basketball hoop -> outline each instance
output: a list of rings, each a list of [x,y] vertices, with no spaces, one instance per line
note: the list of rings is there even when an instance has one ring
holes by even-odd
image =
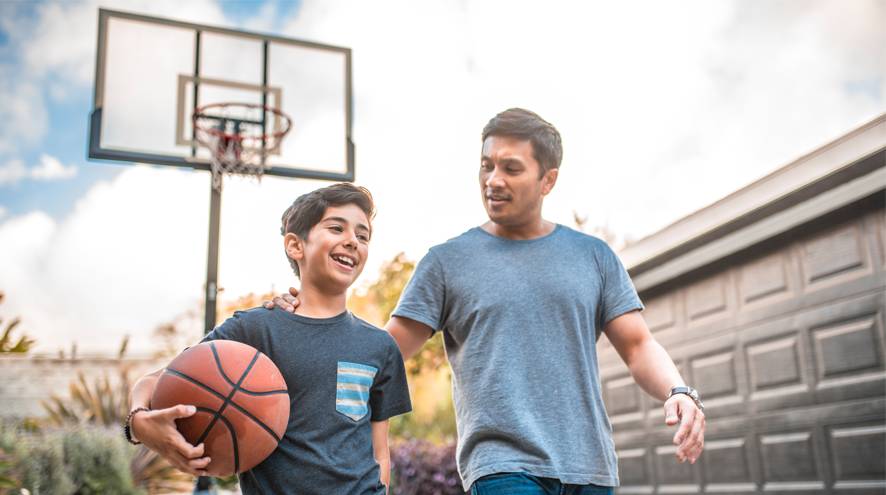
[[[222,187],[222,174],[236,174],[254,176],[260,181],[265,169],[266,157],[278,148],[283,138],[291,128],[291,119],[280,110],[264,105],[240,103],[218,103],[196,108],[193,115],[194,137],[196,141],[209,149],[213,188],[220,192]]]

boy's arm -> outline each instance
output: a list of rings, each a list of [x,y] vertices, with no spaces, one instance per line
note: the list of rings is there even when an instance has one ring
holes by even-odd
[[[381,480],[386,486],[389,486],[390,472],[390,454],[388,442],[388,434],[389,420],[383,420],[385,421],[371,422],[372,434],[372,439],[374,451],[374,456],[380,467]]]
[[[130,432],[134,438],[159,455],[180,471],[198,476],[206,476],[205,468],[212,459],[203,456],[204,447],[202,443],[195,447],[188,443],[176,428],[175,419],[192,416],[197,411],[194,406],[179,405],[171,408],[137,413],[133,415],[130,421]],[[149,408],[153,390],[162,370],[141,377],[133,387],[130,397],[131,410],[141,407]]]

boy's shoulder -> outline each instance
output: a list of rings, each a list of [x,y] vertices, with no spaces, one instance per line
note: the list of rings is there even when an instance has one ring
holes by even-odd
[[[364,320],[348,310],[349,316],[350,314],[352,324],[361,332],[365,332],[368,337],[381,340],[389,344],[397,345],[395,339],[386,330]]]

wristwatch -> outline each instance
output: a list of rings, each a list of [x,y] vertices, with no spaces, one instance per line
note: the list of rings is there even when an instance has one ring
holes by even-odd
[[[671,388],[668,398],[672,397],[676,394],[684,394],[690,397],[694,402],[697,406],[701,412],[704,412],[704,407],[699,397],[698,391],[690,387],[682,386],[676,386]]]

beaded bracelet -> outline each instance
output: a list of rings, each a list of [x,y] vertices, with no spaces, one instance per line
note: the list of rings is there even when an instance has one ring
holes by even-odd
[[[129,412],[126,418],[124,426],[124,433],[126,440],[130,443],[134,445],[139,445],[142,443],[133,439],[131,433],[131,420],[134,415],[139,412],[150,412],[150,409],[146,407],[139,407]]]

